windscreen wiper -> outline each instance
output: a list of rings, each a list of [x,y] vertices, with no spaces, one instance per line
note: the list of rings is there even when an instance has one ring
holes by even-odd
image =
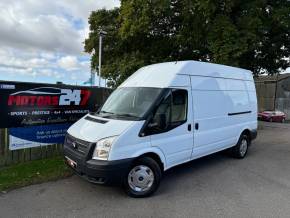
[[[114,113],[102,110],[98,113],[100,113],[113,114],[114,114]]]

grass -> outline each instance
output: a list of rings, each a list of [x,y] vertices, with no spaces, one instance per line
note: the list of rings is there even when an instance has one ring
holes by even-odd
[[[66,166],[64,162],[63,157],[54,157],[54,158],[39,160],[32,161],[14,165],[8,167],[0,168],[0,192],[7,191],[17,188],[29,185],[55,180],[62,178],[68,177],[68,176],[72,175],[72,171]]]

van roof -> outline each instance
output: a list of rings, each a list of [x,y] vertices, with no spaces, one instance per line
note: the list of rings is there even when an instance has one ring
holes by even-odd
[[[176,80],[182,77],[176,77],[179,75],[202,76],[207,77],[224,78],[229,79],[244,80],[253,81],[252,72],[244,69],[233,67],[217,64],[210,63],[197,61],[179,61],[175,62],[168,62],[150,65],[141,68],[137,71],[124,82],[120,87],[167,87],[174,86]]]

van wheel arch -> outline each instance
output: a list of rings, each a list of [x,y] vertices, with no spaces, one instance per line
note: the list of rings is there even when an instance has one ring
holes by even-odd
[[[136,158],[136,160],[140,159],[144,157],[149,157],[156,161],[158,164],[161,170],[161,172],[164,172],[164,164],[158,154],[151,152],[143,154],[142,155]]]
[[[249,143],[250,144],[252,139],[251,138],[251,131],[249,129],[245,129],[240,135],[241,138],[242,135],[246,135],[248,137]]]

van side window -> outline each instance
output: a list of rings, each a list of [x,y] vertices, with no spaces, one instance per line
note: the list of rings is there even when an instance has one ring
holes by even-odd
[[[171,119],[171,123],[184,122],[186,121],[187,115],[187,91],[185,90],[173,90],[172,93],[172,110]]]
[[[153,118],[152,122],[158,124],[159,124],[158,128],[163,129],[167,129],[170,122],[171,112],[171,97],[172,99],[171,92],[169,95],[164,98],[164,99],[158,107]]]
[[[155,134],[165,132],[175,128],[181,125],[186,122],[187,118],[187,99],[188,99],[186,90],[177,89],[173,89],[163,100],[160,104],[155,111],[155,113],[152,120],[151,121],[148,126],[149,127],[148,132],[150,134]]]

